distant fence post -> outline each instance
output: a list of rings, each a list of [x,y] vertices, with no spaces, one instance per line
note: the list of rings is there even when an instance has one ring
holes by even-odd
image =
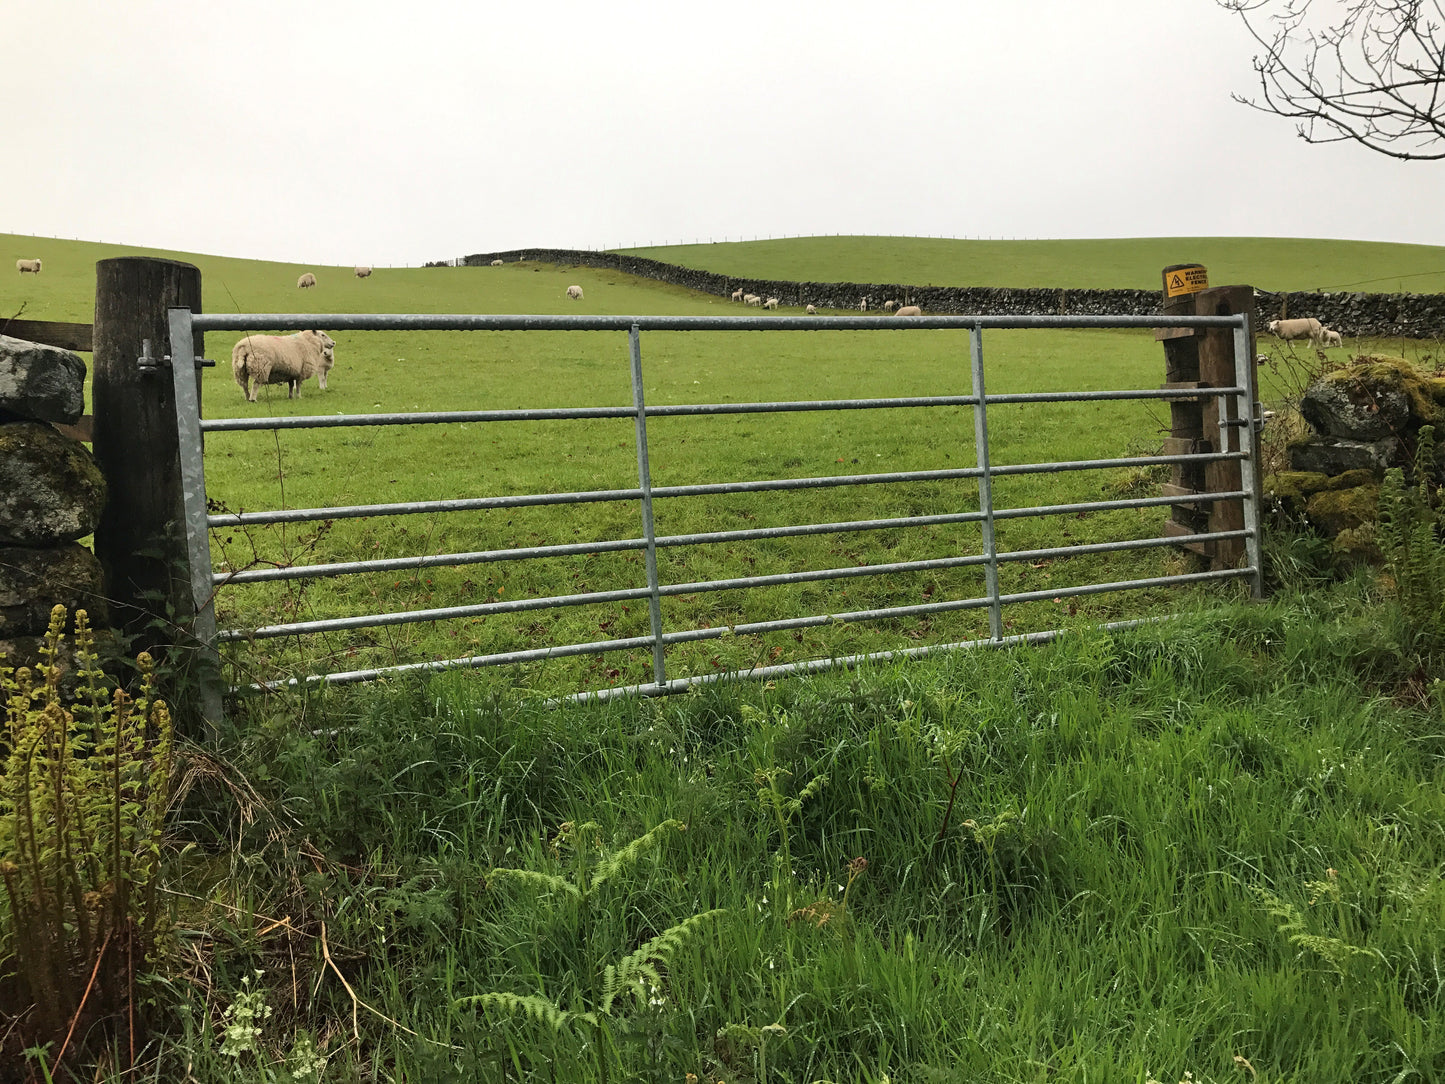
[[[1181,499],[1171,507],[1171,519],[1165,523],[1164,534],[1175,536],[1241,530],[1245,527],[1244,502],[1238,499],[1226,501],[1192,501],[1187,498],[1207,493],[1240,491],[1243,482],[1239,461],[1223,461],[1199,465],[1176,465],[1163,495]],[[1166,388],[1179,389],[1232,387],[1237,384],[1233,333],[1226,329],[1162,329],[1157,334],[1165,349]],[[1170,401],[1170,436],[1165,440],[1164,454],[1179,455],[1245,450],[1257,465],[1258,442],[1251,419],[1228,419],[1239,423],[1220,428],[1220,412],[1229,408],[1217,395]],[[1180,264],[1163,270],[1163,315],[1250,315],[1248,403],[1258,398],[1254,378],[1254,292],[1251,286],[1208,287],[1206,269],[1200,264]],[[1245,539],[1227,539],[1180,544],[1208,559],[1213,569],[1236,568],[1247,549]]]
[[[184,522],[175,397],[171,376],[163,364],[147,373],[136,364],[149,343],[149,354],[158,361],[170,352],[168,310],[172,305],[201,310],[201,273],[194,265],[163,259],[127,257],[98,261],[93,339],[93,452],[109,487],[106,507],[95,533],[95,554],[101,562],[116,624],[135,637],[132,651],[163,651],[194,618]],[[174,359],[176,365],[194,365],[190,357]],[[198,338],[194,353],[204,352]]]

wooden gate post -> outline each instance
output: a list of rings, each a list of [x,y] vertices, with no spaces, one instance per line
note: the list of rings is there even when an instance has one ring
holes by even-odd
[[[165,365],[145,373],[136,365],[149,340],[151,356],[157,360],[170,353],[167,309],[175,305],[201,311],[201,274],[196,266],[171,260],[127,257],[98,261],[93,338],[93,454],[107,481],[108,499],[95,535],[95,552],[103,567],[106,589],[117,625],[137,637],[131,651],[157,651],[180,641],[179,630],[194,618],[194,605],[188,571],[174,389]],[[175,364],[193,365],[188,358],[175,360]],[[199,337],[194,352],[204,353]]]
[[[1192,328],[1162,328],[1155,335],[1162,341],[1165,353],[1166,381],[1163,387],[1169,389],[1187,389],[1200,387],[1199,341]],[[1203,426],[1202,404],[1198,398],[1170,400],[1170,435],[1164,442],[1164,455],[1187,455],[1211,451],[1213,444]],[[1163,269],[1163,315],[1196,315],[1195,297],[1207,280],[1205,268],[1198,264],[1179,264]],[[1171,514],[1164,528],[1165,535],[1184,536],[1202,533],[1207,529],[1208,510],[1197,502],[1182,500],[1170,506]],[[1178,464],[1173,467],[1170,482],[1163,487],[1164,496],[1186,498],[1206,489],[1204,467],[1194,464]],[[1207,557],[1212,556],[1211,543],[1182,543],[1186,549]]]
[[[1164,344],[1166,359],[1166,388],[1219,388],[1236,386],[1234,335],[1230,329],[1180,329],[1163,329],[1156,335]],[[1208,287],[1206,271],[1201,265],[1189,264],[1164,268],[1164,315],[1249,315],[1249,403],[1256,401],[1254,323],[1254,292],[1251,286]],[[1220,411],[1231,409],[1217,395],[1171,401],[1171,435],[1165,442],[1165,454],[1176,455],[1245,450],[1257,465],[1257,438],[1251,421],[1230,427],[1221,444]],[[1165,535],[1177,535],[1242,530],[1245,525],[1243,501],[1181,501],[1171,507],[1171,518],[1165,525]],[[1241,490],[1241,470],[1238,460],[1204,464],[1175,466],[1171,482],[1164,487],[1164,496],[1185,498],[1202,493]],[[1208,558],[1213,569],[1234,569],[1247,552],[1244,538],[1182,544],[1188,549]]]
[[[1257,400],[1254,289],[1248,285],[1207,288],[1195,295],[1196,315],[1250,315],[1250,332],[1248,342],[1248,401],[1252,406]],[[1234,353],[1234,332],[1226,328],[1209,328],[1198,337],[1200,376],[1202,385],[1213,387],[1234,387],[1237,380]],[[1208,505],[1208,527],[1211,532],[1236,531],[1246,528],[1243,500],[1213,501]],[[1242,486],[1242,472],[1239,460],[1212,462],[1204,466],[1205,488],[1211,492],[1239,491]],[[1251,418],[1245,418],[1246,424],[1229,427],[1220,451],[1246,451],[1258,465],[1258,438]],[[1240,538],[1220,540],[1214,543],[1213,564],[1214,568],[1236,568],[1246,553],[1246,541]],[[1215,444],[1220,445],[1220,414],[1233,406],[1220,397],[1209,397],[1202,405],[1202,427]]]

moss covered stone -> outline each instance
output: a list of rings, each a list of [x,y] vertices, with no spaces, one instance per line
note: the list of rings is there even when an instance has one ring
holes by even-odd
[[[1309,498],[1306,504],[1306,511],[1311,521],[1324,534],[1332,538],[1347,530],[1357,528],[1375,521],[1379,500],[1379,485],[1373,483],[1344,489],[1327,490],[1316,493]]]
[[[105,481],[88,450],[79,442],[61,435],[50,425],[34,422],[18,422],[0,425],[0,545],[43,547],[71,541],[93,532],[103,509],[105,498]]]
[[[103,599],[101,566],[92,552],[75,542],[56,547],[40,549],[10,546],[0,548],[0,637],[41,635],[48,626],[52,608],[58,603],[70,610],[87,609],[94,624],[104,624],[106,617]]]

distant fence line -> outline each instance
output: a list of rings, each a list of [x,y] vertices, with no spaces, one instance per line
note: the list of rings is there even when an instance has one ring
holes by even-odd
[[[738,289],[779,300],[784,306],[799,307],[812,304],[820,308],[856,310],[864,297],[871,309],[880,309],[887,300],[920,305],[925,312],[940,315],[996,314],[1001,315],[1072,315],[1107,316],[1160,313],[1160,290],[1051,288],[959,287],[889,283],[798,282],[725,275],[620,253],[571,249],[527,248],[471,255],[427,265],[484,267],[499,259],[506,263],[528,261],[617,271],[726,298]],[[1414,338],[1445,338],[1445,294],[1392,294],[1351,292],[1256,291],[1258,319],[1312,316],[1348,336],[1396,336]]]

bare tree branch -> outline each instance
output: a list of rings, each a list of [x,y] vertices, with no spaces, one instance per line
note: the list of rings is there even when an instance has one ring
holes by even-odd
[[[1237,14],[1263,51],[1252,59],[1259,83],[1259,99],[1234,94],[1235,100],[1256,109],[1296,120],[1299,137],[1311,143],[1354,141],[1376,152],[1404,160],[1445,160],[1445,15],[1438,0],[1216,0],[1221,6]]]

